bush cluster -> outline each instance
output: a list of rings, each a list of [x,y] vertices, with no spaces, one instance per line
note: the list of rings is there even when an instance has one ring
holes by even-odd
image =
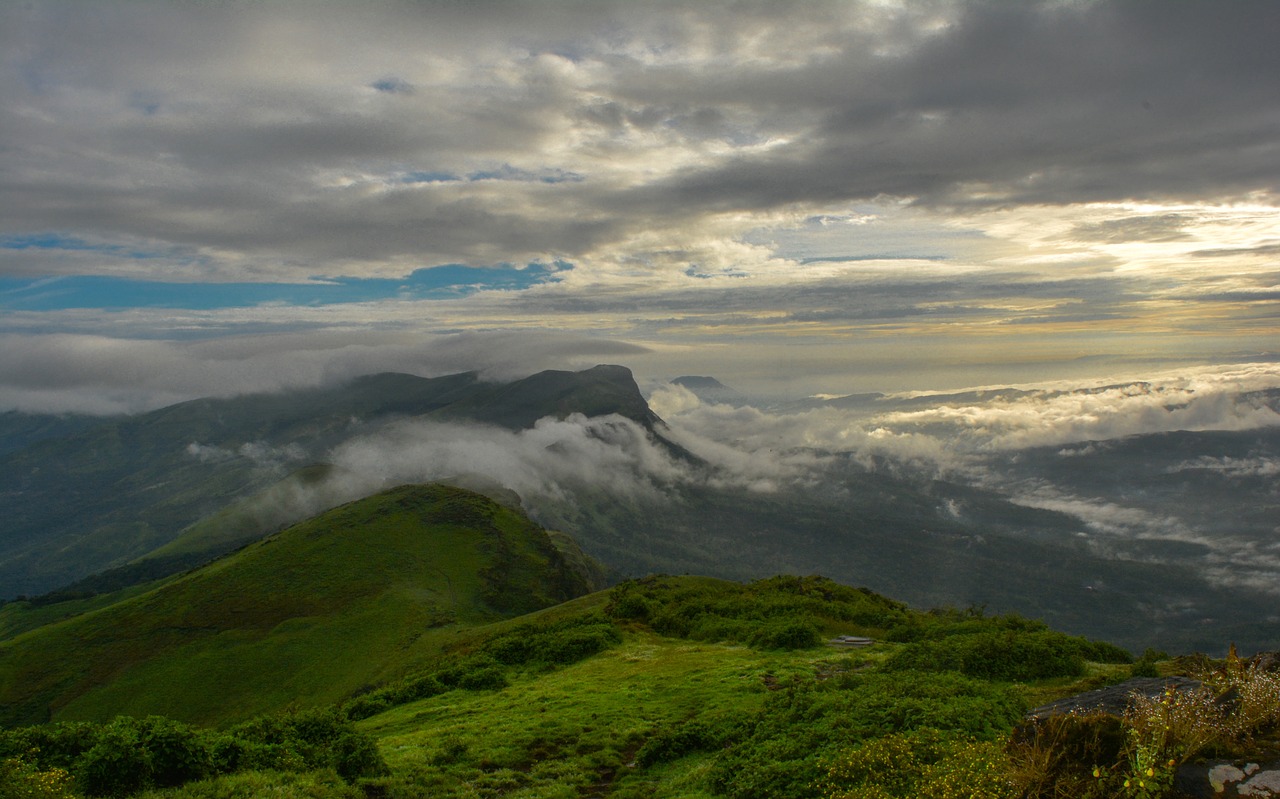
[[[74,782],[69,773],[62,769],[56,768],[40,769],[32,764],[24,757],[14,757],[0,758],[0,799],[76,799],[73,792]]]
[[[695,640],[740,643],[762,649],[804,649],[821,643],[821,630],[836,624],[853,625],[864,628],[885,629],[903,623],[910,613],[905,606],[863,589],[852,588],[821,577],[779,576],[743,585],[718,581],[679,581],[650,578],[625,582],[614,588],[606,613],[615,620],[644,623],[661,635]]]
[[[890,670],[955,671],[975,678],[1005,682],[1017,682],[1083,675],[1086,661],[1117,664],[1131,663],[1134,658],[1126,651],[1109,643],[1093,641],[1051,630],[1042,622],[1015,615],[986,616],[979,608],[962,611],[947,609],[917,615],[888,632],[888,639],[905,643],[886,664]]]
[[[509,665],[565,665],[577,662],[607,649],[621,642],[621,635],[609,620],[599,615],[588,615],[543,625],[523,624],[507,632],[490,639],[483,646],[481,650],[500,662]]]
[[[1011,688],[948,673],[890,673],[873,671],[853,673],[831,680],[802,679],[788,684],[767,696],[764,709],[749,723],[745,734],[729,745],[711,768],[711,783],[718,793],[736,799],[762,796],[815,797],[834,757],[849,748],[887,735],[935,729],[955,738],[976,741],[999,741],[1022,715],[1024,703]]]
[[[905,645],[891,656],[886,665],[890,670],[954,671],[974,678],[1008,682],[1079,676],[1084,673],[1085,661],[1080,640],[1063,634],[1049,631],[1025,633],[1005,631],[954,635],[936,640],[927,640]]]
[[[975,741],[930,729],[923,729],[870,740],[843,753],[828,769],[824,786],[824,796],[834,799],[890,799],[924,797],[932,799],[1011,799],[1017,794],[1010,776],[1008,761],[998,742]]]
[[[159,716],[142,718],[120,717],[109,723],[66,722],[0,731],[0,756],[22,764],[30,773],[69,774],[78,790],[90,797],[124,797],[146,789],[173,787],[210,776],[252,770],[307,771],[330,768],[348,782],[382,773],[386,767],[371,736],[359,732],[334,710],[261,717],[225,731],[204,730]]]
[[[687,720],[680,724],[659,729],[636,752],[635,761],[639,766],[648,767],[659,763],[672,761],[693,753],[703,751],[716,751],[740,740],[750,733],[748,719],[741,714],[720,712],[708,714]]]

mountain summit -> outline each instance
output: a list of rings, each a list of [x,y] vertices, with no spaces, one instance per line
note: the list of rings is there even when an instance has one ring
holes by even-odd
[[[599,365],[579,372],[548,370],[508,384],[496,386],[487,391],[481,391],[443,411],[443,416],[464,418],[514,429],[527,429],[543,417],[564,418],[577,412],[589,417],[617,414],[630,419],[651,430],[661,420],[649,407],[628,368],[616,365]]]
[[[670,382],[689,391],[705,403],[739,406],[748,404],[748,397],[739,391],[724,384],[715,378],[708,376],[682,376],[674,379]]]

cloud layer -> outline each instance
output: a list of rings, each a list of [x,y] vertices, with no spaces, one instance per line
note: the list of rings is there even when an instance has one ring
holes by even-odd
[[[721,376],[772,395],[933,387],[1037,379],[1095,357],[1224,362],[1235,352],[1274,350],[1280,233],[1280,111],[1270,78],[1280,66],[1270,35],[1280,16],[1272,2],[959,2],[731,2],[474,3],[428,2],[105,5],[39,0],[0,9],[0,335],[35,358],[78,335],[136,353],[125,374],[200,339],[273,335],[297,347],[297,364],[272,367],[294,385],[317,359],[291,335],[436,338],[464,332],[523,336],[540,328],[612,339],[654,357],[633,363],[655,378],[726,363]],[[104,407],[150,407],[194,391],[176,363],[169,379],[143,374],[127,398],[108,391]],[[445,267],[471,270],[466,292],[423,293],[422,277]],[[44,403],[48,389],[0,374],[3,406]],[[91,407],[99,378],[89,363],[71,407]],[[252,358],[224,385],[260,386]],[[411,353],[394,362],[409,371],[419,362]]]
[[[1269,3],[1034,3],[596,4],[569,8],[519,2],[496,8],[437,3],[342,6],[116,6],[92,10],[52,1],[5,8],[2,122],[6,140],[1,222],[10,234],[78,231],[161,258],[179,279],[224,275],[405,274],[407,265],[433,262],[520,263],[541,258],[654,259],[679,246],[714,267],[716,243],[697,230],[780,222],[797,210],[899,197],[928,205],[1065,205],[1149,198],[1195,201],[1274,193],[1280,183],[1272,76],[1280,66],[1268,33],[1279,12]],[[1076,227],[1077,235],[1110,242],[1150,238],[1151,225],[1119,220]],[[86,268],[74,253],[24,252],[13,257],[27,271]],[[99,267],[123,273],[152,270],[117,252]],[[1157,239],[1167,240],[1177,218],[1157,215]],[[661,250],[647,235],[662,230]]]
[[[364,374],[395,371],[431,376],[476,371],[488,378],[504,380],[551,368],[580,368],[645,353],[643,348],[626,343],[569,334],[544,334],[532,337],[509,333],[462,333],[432,336],[346,329],[335,331],[230,337],[191,341],[133,340],[78,334],[0,337],[0,406],[31,412],[130,413],[200,397],[269,392],[336,384]]]

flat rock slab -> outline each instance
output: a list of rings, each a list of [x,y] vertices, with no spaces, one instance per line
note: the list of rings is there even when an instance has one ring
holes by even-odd
[[[1199,681],[1185,677],[1167,677],[1163,678],[1134,678],[1118,684],[1072,696],[1028,711],[1027,718],[1044,719],[1058,715],[1075,712],[1100,712],[1121,716],[1129,705],[1131,696],[1138,693],[1151,699],[1160,696],[1169,688],[1178,691],[1192,690],[1202,685]]]
[[[1191,799],[1217,799],[1221,797],[1247,797],[1251,799],[1265,799],[1269,797],[1280,797],[1280,761],[1267,763],[1220,761],[1213,761],[1204,763],[1184,765],[1177,770],[1174,787],[1177,795]]]

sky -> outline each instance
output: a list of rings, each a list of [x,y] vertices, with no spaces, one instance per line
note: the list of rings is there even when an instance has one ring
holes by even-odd
[[[646,387],[685,374],[710,374],[748,394],[778,399],[869,391],[918,391],[1240,369],[1280,387],[1280,5],[1268,0],[1065,2],[567,2],[50,2],[0,3],[0,410],[114,412],[143,410],[194,397],[311,386],[388,369],[430,375],[478,369],[495,378],[608,362],[628,365]]]

